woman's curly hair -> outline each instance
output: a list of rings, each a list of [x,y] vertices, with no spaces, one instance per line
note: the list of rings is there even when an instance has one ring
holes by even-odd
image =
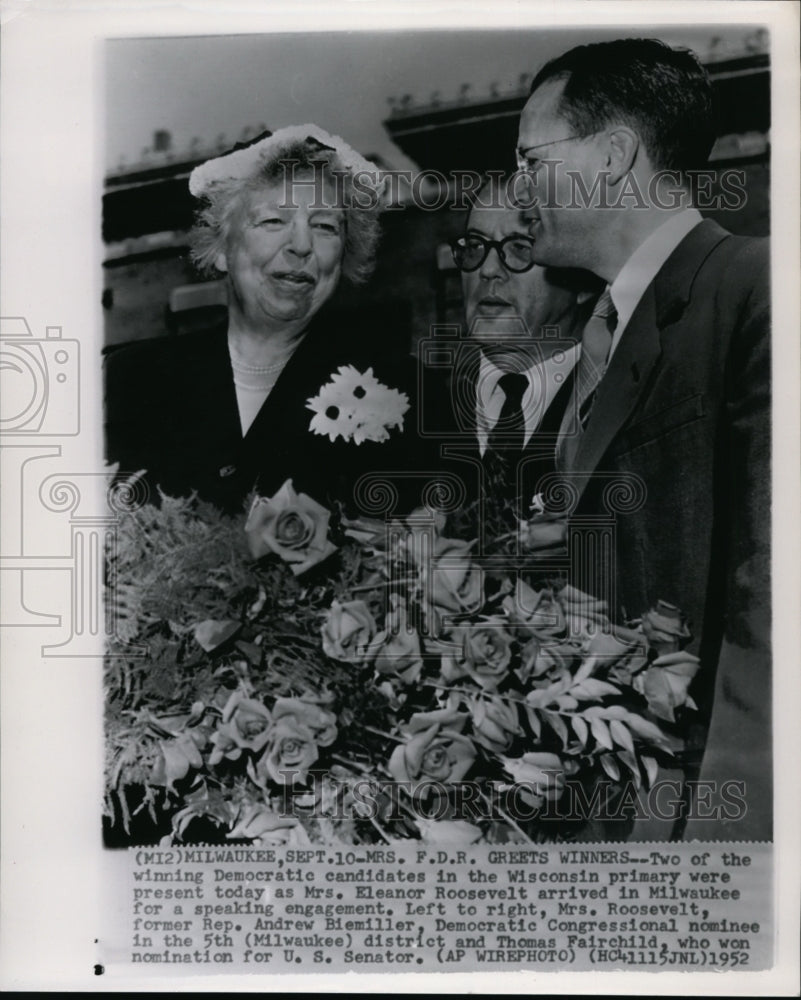
[[[277,149],[272,157],[260,166],[258,173],[246,179],[235,179],[218,183],[203,195],[189,238],[191,257],[199,272],[208,277],[221,277],[216,262],[220,254],[225,253],[232,233],[242,220],[246,194],[278,182],[291,184],[292,180],[318,171],[335,181],[338,191],[342,192],[345,211],[345,237],[342,262],[342,275],[355,284],[364,283],[373,272],[380,231],[378,199],[355,185],[352,173],[343,166],[336,152],[314,143],[294,140]]]

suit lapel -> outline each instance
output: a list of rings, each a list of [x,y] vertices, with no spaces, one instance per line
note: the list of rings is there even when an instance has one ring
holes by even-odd
[[[591,472],[595,470],[603,455],[631,412],[647,384],[648,377],[661,353],[660,337],[656,322],[653,285],[645,293],[620,340],[606,372],[598,388],[590,419],[581,437],[571,472]],[[582,491],[583,483],[576,482],[577,488]]]
[[[201,333],[181,335],[175,339],[177,366],[174,385],[184,387],[184,391],[176,391],[175,405],[192,413],[191,419],[180,422],[191,430],[191,437],[205,451],[214,447],[227,454],[237,448],[242,439],[236,395],[227,344],[226,322]]]
[[[681,317],[689,300],[694,279],[706,257],[729,234],[715,223],[709,220],[699,223],[679,244],[643,295],[620,340],[597,392],[590,419],[580,441],[573,467],[566,472],[593,473],[615,437],[623,426],[648,385],[650,375],[660,357],[663,331]],[[590,476],[583,474],[575,484],[580,496],[586,487]]]
[[[449,388],[450,394],[450,403],[453,413],[454,430],[460,438],[456,447],[463,455],[469,446],[470,455],[480,457],[477,435],[477,386],[480,368],[480,351],[472,344],[466,343],[457,347],[457,355],[453,373]]]
[[[305,400],[315,395],[323,383],[329,380],[335,369],[321,343],[320,328],[309,331],[287,362],[270,392],[245,435],[244,445],[247,452],[254,447],[261,448],[266,437],[277,435],[285,437],[290,430],[295,431],[301,424],[307,429],[313,413],[305,408]]]

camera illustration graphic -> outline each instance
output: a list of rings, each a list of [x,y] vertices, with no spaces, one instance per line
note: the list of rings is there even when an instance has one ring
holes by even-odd
[[[0,317],[0,435],[74,436],[79,433],[80,374],[79,369],[80,346],[77,340],[63,339],[61,327],[47,326],[44,339],[35,338],[26,320],[21,317]]]

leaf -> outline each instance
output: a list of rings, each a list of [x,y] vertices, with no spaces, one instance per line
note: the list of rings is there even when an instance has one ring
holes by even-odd
[[[590,677],[593,670],[597,663],[597,658],[593,656],[587,656],[582,662],[575,674],[575,678],[578,683]]]
[[[685,664],[695,664],[696,670],[700,662],[698,657],[686,651],[679,651],[665,654],[659,657],[654,661],[654,665],[664,667]]]
[[[609,731],[614,742],[633,755],[634,753],[634,746],[631,734],[629,730],[623,723],[618,720],[612,720],[609,724]]]
[[[244,655],[249,662],[255,666],[260,666],[264,652],[263,647],[254,643],[239,640],[235,644],[235,648]]]
[[[630,713],[621,705],[609,705],[602,708],[599,713],[599,717],[607,719],[616,719],[624,721]]]
[[[571,720],[572,727],[583,748],[585,746],[589,737],[589,728],[584,719],[579,716],[573,716]]]
[[[670,749],[670,742],[668,737],[657,725],[642,717],[634,713],[628,712],[626,716],[625,720],[629,729],[630,729],[641,739],[666,749]]]
[[[645,769],[649,787],[652,787],[658,776],[659,770],[659,766],[656,760],[650,756],[645,755],[641,757],[641,762]]]
[[[635,754],[625,750],[618,751],[618,759],[622,761],[631,772],[634,778],[636,788],[639,789],[642,783],[641,774]]]
[[[620,780],[620,770],[613,756],[609,754],[604,754],[599,759],[602,767],[609,777],[616,782]]]
[[[202,767],[202,758],[196,744],[186,733],[185,734],[174,740],[160,742],[164,763],[164,783],[167,788],[173,788],[175,782],[184,778],[192,767]],[[152,780],[157,781],[157,777],[155,773]]]
[[[609,729],[606,723],[601,718],[593,718],[591,722],[591,731],[594,737],[599,744],[609,750],[613,750],[613,743]]]
[[[583,681],[571,687],[570,692],[573,696],[583,699],[599,699],[608,695],[619,694],[619,689],[610,683],[593,678],[588,678]]]
[[[547,711],[543,711],[543,715],[545,719],[560,739],[563,745],[566,746],[569,738],[568,730],[566,725],[560,716],[552,712]]]
[[[240,623],[229,619],[221,620],[208,619],[196,625],[194,629],[194,638],[205,651],[210,653],[217,649],[234,636],[241,628]]]
[[[643,691],[651,711],[658,717],[671,722],[675,721],[674,710],[686,703],[688,688],[699,667],[698,658],[682,652],[660,657],[650,665],[645,674]]]
[[[525,708],[529,724],[533,733],[536,738],[540,737],[542,728],[540,716],[534,707],[526,704]]]

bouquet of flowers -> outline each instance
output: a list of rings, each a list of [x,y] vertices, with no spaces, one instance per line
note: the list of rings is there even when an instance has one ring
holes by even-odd
[[[273,498],[256,498],[246,519],[224,517],[208,504],[165,497],[126,516],[108,561],[109,599],[117,625],[106,668],[107,739],[106,810],[110,842],[235,840],[246,843],[368,843],[416,838],[464,842],[541,841],[573,837],[570,809],[559,809],[573,790],[603,785],[615,796],[637,795],[681,749],[684,723],[694,707],[687,691],[699,662],[682,648],[690,637],[679,610],[662,602],[637,621],[615,626],[605,604],[553,577],[494,570],[474,554],[474,542],[451,533],[446,516],[426,508],[390,522],[336,516],[287,482]],[[537,535],[537,515],[520,529],[523,542]]]

